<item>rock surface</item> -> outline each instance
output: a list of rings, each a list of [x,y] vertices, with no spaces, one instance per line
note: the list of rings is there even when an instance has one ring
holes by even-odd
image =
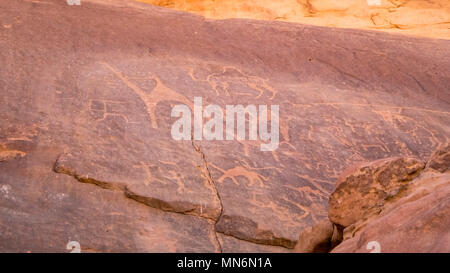
[[[445,172],[450,170],[450,143],[446,143],[448,144],[442,144],[432,155],[427,165],[428,168],[436,170],[440,172]]]
[[[209,18],[221,19],[232,18],[245,18],[296,22],[324,26],[379,30],[436,38],[450,39],[450,2],[446,0],[431,0],[427,1],[417,0],[290,0],[196,0],[187,1],[183,0],[138,0],[140,1],[174,9],[197,13]]]
[[[376,211],[384,206],[388,200],[395,197],[408,187],[409,182],[417,176],[424,167],[424,163],[414,158],[395,158],[391,159],[384,159],[361,166],[352,171],[346,170],[337,181],[337,187],[330,197],[328,214],[331,221],[343,227],[347,227],[362,219],[368,213]]]
[[[327,253],[331,250],[338,244],[342,241],[342,232],[337,225],[333,224],[329,219],[324,219],[310,227],[301,231],[298,241],[295,248],[294,247],[294,252],[299,253]]]
[[[102,252],[179,252],[288,251],[296,246],[300,232],[327,218],[329,197],[339,174],[348,166],[358,162],[396,156],[427,158],[437,145],[447,142],[450,131],[450,101],[449,84],[450,45],[448,41],[413,38],[356,30],[331,29],[287,23],[242,20],[214,21],[193,15],[129,1],[84,0],[81,6],[68,6],[63,0],[27,1],[12,0],[0,2],[0,64],[0,115],[3,121],[0,125],[0,252],[67,252],[66,242],[77,240],[83,251]],[[280,105],[280,146],[273,152],[260,151],[260,141],[175,141],[170,134],[172,123],[171,108],[180,103],[192,107],[194,96],[203,97],[203,105]]]
[[[404,159],[385,160],[391,164],[384,163],[380,170],[380,163],[376,162],[355,170],[346,176],[345,183],[345,188],[339,185],[330,198],[330,218],[336,224],[342,224],[344,228],[343,233],[343,241],[331,252],[367,252],[371,251],[382,252],[450,252],[450,246],[450,176],[449,172],[440,173],[430,167],[422,171],[419,167],[415,173],[416,178],[403,180],[404,185],[402,189],[386,196],[383,193],[374,207],[373,198],[367,197],[367,189],[370,187],[372,195],[379,192],[379,177],[384,172],[409,173],[411,164],[404,164],[411,159],[403,158]],[[428,166],[433,166],[437,156],[442,156],[448,145],[437,150],[430,159]],[[388,176],[384,184],[396,188],[399,182],[398,176]],[[350,195],[342,195],[344,191],[353,193]],[[359,196],[362,202],[354,201]],[[393,161],[402,163],[393,165]],[[367,170],[378,170],[371,173]],[[341,203],[340,209],[336,204]],[[356,176],[359,181],[354,181]]]

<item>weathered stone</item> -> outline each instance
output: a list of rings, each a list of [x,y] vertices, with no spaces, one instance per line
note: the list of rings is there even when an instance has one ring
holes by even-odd
[[[324,219],[313,226],[309,228],[302,230],[299,237],[298,241],[294,249],[294,252],[303,253],[326,253],[330,251],[332,247],[332,242],[333,234],[335,230],[335,226],[331,223],[329,219]]]
[[[59,148],[50,147],[45,139],[40,139],[40,143],[46,146],[33,150],[25,157],[0,164],[0,252],[71,252],[66,247],[70,241],[78,241],[82,252],[220,252],[220,245],[215,237],[214,221],[199,217],[168,212],[152,208],[124,197],[122,192],[108,190],[89,184],[77,183],[73,177],[52,172],[50,167],[59,153]]]
[[[241,0],[216,1],[212,0],[192,0],[188,1],[182,0],[163,1],[157,0],[138,0],[144,2],[185,11],[195,12],[209,18],[223,19],[228,18],[246,18],[295,22],[324,26],[371,29],[417,35],[421,36],[445,39],[450,37],[448,19],[450,15],[450,2],[446,0],[420,1],[402,0],[341,0],[337,1],[331,0],[259,0],[255,1]]]
[[[450,221],[450,174],[441,174],[434,172],[423,172],[420,176],[414,179],[401,197],[384,205],[380,213],[351,226],[346,229],[344,241],[331,252],[371,252],[370,242],[375,242],[380,247],[375,251],[386,252],[441,252],[448,253],[450,249],[450,233],[449,229]]]
[[[11,149],[9,149],[3,145],[0,144],[0,162],[3,161],[11,160],[12,159],[16,159],[22,157],[26,155],[26,153],[22,151]]]
[[[37,2],[11,0],[0,2],[0,22],[10,27],[0,26],[0,88],[0,141],[2,149],[22,152],[25,156],[2,156],[0,182],[14,203],[1,204],[1,251],[64,251],[60,246],[70,239],[88,238],[87,248],[103,251],[221,251],[218,233],[234,236],[241,245],[268,244],[294,248],[300,232],[327,217],[328,199],[339,173],[352,163],[399,155],[426,158],[439,143],[446,141],[450,131],[448,82],[449,44],[445,41],[413,38],[355,30],[327,29],[296,24],[240,20],[218,21],[205,20],[201,17],[129,1],[84,0],[81,6],[73,7],[56,0]],[[179,103],[191,108],[194,96],[203,98],[204,105],[274,105],[280,105],[280,141],[278,149],[272,152],[260,151],[260,141],[174,141],[170,134],[172,124],[171,109]],[[62,193],[74,199],[70,205],[53,200]]]
[[[218,232],[218,238],[221,244],[223,254],[224,253],[288,253],[293,250],[287,248],[276,246],[270,245],[258,244],[238,239],[234,237],[225,235]]]
[[[448,143],[440,146],[431,156],[427,164],[427,168],[430,168],[436,170],[440,172],[445,172],[449,170],[450,170],[450,143]]]
[[[81,182],[93,184],[108,189],[122,190],[126,196],[149,206],[163,210],[196,215],[208,218],[213,220],[217,219],[221,211],[221,207],[216,193],[200,155],[195,152],[192,147],[171,143],[174,153],[159,153],[152,162],[149,156],[151,152],[145,153],[143,149],[138,153],[117,153],[105,154],[109,149],[98,150],[87,154],[78,155],[67,153],[60,155],[55,164],[54,170],[59,173],[71,175]],[[139,155],[147,155],[142,157]]]
[[[388,159],[384,159],[355,167],[350,167],[351,171],[344,171],[343,175],[338,179],[335,191],[331,194],[329,204],[329,217],[332,222],[342,226],[346,227],[360,220],[366,215],[371,212],[375,212],[383,206],[387,200],[395,197],[407,188],[410,181],[417,176],[424,167],[424,163],[414,158],[392,158]]]

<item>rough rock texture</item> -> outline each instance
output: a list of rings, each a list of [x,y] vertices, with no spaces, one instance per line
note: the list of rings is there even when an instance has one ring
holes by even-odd
[[[328,219],[323,219],[314,225],[301,231],[297,244],[294,249],[294,252],[301,253],[326,253],[333,249],[334,247],[342,241],[342,232],[341,228],[334,224]]]
[[[450,1],[445,0],[337,0],[244,0],[140,0],[140,1],[174,9],[193,12],[211,18],[221,19],[230,18],[245,18],[297,22],[322,26],[369,29],[388,31],[444,39],[450,39]]]
[[[371,184],[371,189],[378,188],[377,175],[360,176],[361,173],[367,174],[367,169],[379,169],[379,161],[371,165],[358,169],[347,175],[344,184],[358,176],[359,182],[348,184],[345,189],[339,186],[330,198],[330,218],[335,223],[344,223],[343,240],[332,252],[368,252],[372,249],[370,244],[374,242],[378,245],[376,251],[383,252],[450,252],[450,173],[441,173],[428,168],[420,172],[417,177],[407,182],[402,190],[389,195],[389,199],[381,198],[375,209],[367,204],[374,198],[364,196],[363,202],[355,202],[354,198],[366,192],[367,186],[362,187],[358,184]],[[390,171],[408,173],[410,164],[399,164],[390,166]],[[391,176],[385,183],[397,187],[398,183],[398,176]],[[432,157],[429,163],[433,162],[437,155],[442,155],[440,148]],[[352,192],[352,196],[339,194],[343,191]],[[378,175],[389,170],[384,167],[379,171]],[[334,204],[339,203],[343,205],[339,208],[332,205],[332,199]],[[351,202],[353,207],[347,206]],[[404,163],[409,159],[403,159]],[[373,194],[379,190],[373,190]]]
[[[428,168],[436,170],[440,172],[445,172],[450,170],[450,143],[448,143],[440,146],[432,155],[430,159],[427,164]]]
[[[408,183],[417,176],[424,167],[424,163],[414,158],[395,158],[391,159],[384,159],[357,167],[351,167],[352,171],[346,169],[337,182],[337,187],[330,197],[328,214],[331,221],[343,227],[346,227],[362,219],[366,214],[380,209],[390,199],[396,196],[408,187]]]
[[[279,251],[295,248],[300,232],[328,216],[328,199],[338,176],[347,166],[360,162],[395,156],[427,158],[437,145],[447,142],[450,134],[450,100],[449,83],[450,45],[449,41],[414,38],[357,30],[332,29],[281,22],[239,20],[213,21],[194,15],[130,1],[84,0],[81,6],[69,6],[63,1],[52,0],[32,1],[0,1],[0,93],[0,251],[30,252],[47,251],[65,253],[67,241],[78,240],[83,251],[119,252],[158,251]],[[273,152],[260,151],[260,141],[174,141],[169,133],[175,119],[170,114],[173,106],[181,103],[192,107],[194,96],[202,96],[204,105],[280,105],[280,146]]]
[[[254,243],[238,239],[234,237],[225,235],[218,232],[218,238],[222,248],[222,253],[240,253],[244,252],[257,253],[269,253],[273,252],[278,253],[288,253],[292,250],[284,247],[268,245]]]

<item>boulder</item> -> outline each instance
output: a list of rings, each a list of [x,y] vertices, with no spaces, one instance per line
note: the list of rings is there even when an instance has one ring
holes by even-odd
[[[339,177],[335,191],[331,195],[329,201],[329,217],[332,222],[340,225],[346,227],[359,221],[367,214],[371,212],[375,212],[384,206],[387,201],[397,196],[408,187],[409,182],[416,177],[424,167],[424,163],[417,159],[413,158],[391,158],[380,160],[366,164],[351,167],[347,170]]]
[[[440,252],[446,253],[450,252],[450,233],[449,229],[450,221],[450,177],[448,173],[442,174],[426,171],[412,181],[410,186],[400,199],[384,205],[379,214],[346,228],[344,232],[344,241],[331,251],[335,253],[344,252],[360,252],[365,253],[373,251],[371,245],[379,245],[377,251],[402,253],[411,252],[429,253]]]
[[[313,226],[309,228],[305,229],[300,233],[298,241],[294,249],[294,252],[301,253],[327,253],[342,241],[342,232],[341,228],[334,224],[330,222],[327,218],[320,221]]]
[[[450,252],[450,232],[448,228],[450,224],[450,174],[446,172],[447,166],[448,145],[440,145],[426,164],[427,168],[423,169],[424,164],[416,159],[410,158],[397,158],[385,159],[352,167],[342,174],[337,183],[337,189],[330,195],[329,216],[332,222],[344,226],[342,242],[334,248],[331,252]]]

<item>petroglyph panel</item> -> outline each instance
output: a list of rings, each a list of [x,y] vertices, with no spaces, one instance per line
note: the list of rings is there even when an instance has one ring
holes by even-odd
[[[434,147],[447,138],[449,112],[442,109],[430,109],[416,103],[399,105],[394,103],[402,100],[402,93],[387,93],[380,90],[369,90],[363,87],[358,88],[358,97],[354,96],[354,90],[316,83],[284,83],[275,78],[259,76],[239,67],[213,62],[167,57],[163,59],[158,58],[94,64],[88,76],[80,86],[109,86],[102,98],[98,92],[90,92],[89,112],[103,113],[101,118],[93,118],[98,135],[120,137],[121,141],[113,145],[104,139],[93,148],[76,162],[96,162],[95,155],[102,155],[92,169],[99,170],[101,165],[110,166],[99,174],[92,174],[82,166],[73,169],[96,180],[114,182],[130,197],[154,207],[205,216],[219,221],[216,226],[218,232],[256,243],[294,247],[299,231],[327,216],[328,197],[334,186],[334,181],[345,167],[354,163],[402,154],[422,158]],[[195,146],[189,141],[173,141],[169,133],[175,119],[169,116],[173,105],[185,104],[192,110],[194,96],[202,97],[204,105],[215,104],[225,109],[225,105],[280,105],[280,145],[274,152],[260,152],[261,141],[238,140],[230,141],[195,141]],[[119,166],[108,158],[117,158],[117,154],[124,158]],[[117,148],[124,140],[128,145],[122,152]],[[139,111],[127,111],[132,103]],[[224,210],[218,220],[220,209],[219,197]],[[104,84],[104,79],[112,85]]]
[[[345,167],[356,162],[373,160],[400,154],[419,157],[425,157],[430,149],[446,139],[449,128],[448,119],[450,112],[440,109],[429,109],[418,104],[400,105],[394,103],[402,100],[402,94],[391,94],[378,90],[358,89],[358,97],[354,97],[354,90],[316,83],[281,82],[277,79],[255,75],[240,67],[215,62],[167,57],[94,63],[80,83],[90,99],[87,108],[96,136],[104,136],[84,145],[80,155],[63,155],[57,162],[58,171],[75,176],[78,180],[112,188],[119,188],[129,197],[153,207],[165,210],[198,215],[217,220],[216,231],[251,242],[293,248],[300,231],[327,216],[328,197],[334,186],[334,181]],[[173,106],[183,104],[193,110],[193,97],[202,97],[204,105],[215,104],[225,109],[227,105],[280,105],[280,145],[274,152],[260,152],[261,140],[207,141],[174,141],[170,135],[171,126],[176,119],[169,116]],[[106,87],[101,91],[97,90],[100,85]]]
[[[152,207],[168,211],[190,214],[216,220],[221,212],[220,203],[201,155],[193,147],[191,142],[177,142],[171,139],[170,131],[159,129],[158,124],[170,117],[170,112],[160,113],[170,108],[170,102],[191,103],[190,101],[164,85],[155,73],[143,78],[137,73],[121,73],[127,67],[119,64],[115,67],[104,62],[98,62],[85,71],[79,85],[88,99],[77,119],[91,129],[88,134],[93,137],[81,141],[79,149],[70,149],[59,157],[55,166],[55,171],[73,176],[81,182],[94,184],[104,188],[120,190],[128,197]],[[144,79],[155,84],[145,85]],[[143,67],[138,72],[151,71]],[[135,84],[136,77],[140,79],[140,84]],[[159,116],[163,117],[160,121]]]

